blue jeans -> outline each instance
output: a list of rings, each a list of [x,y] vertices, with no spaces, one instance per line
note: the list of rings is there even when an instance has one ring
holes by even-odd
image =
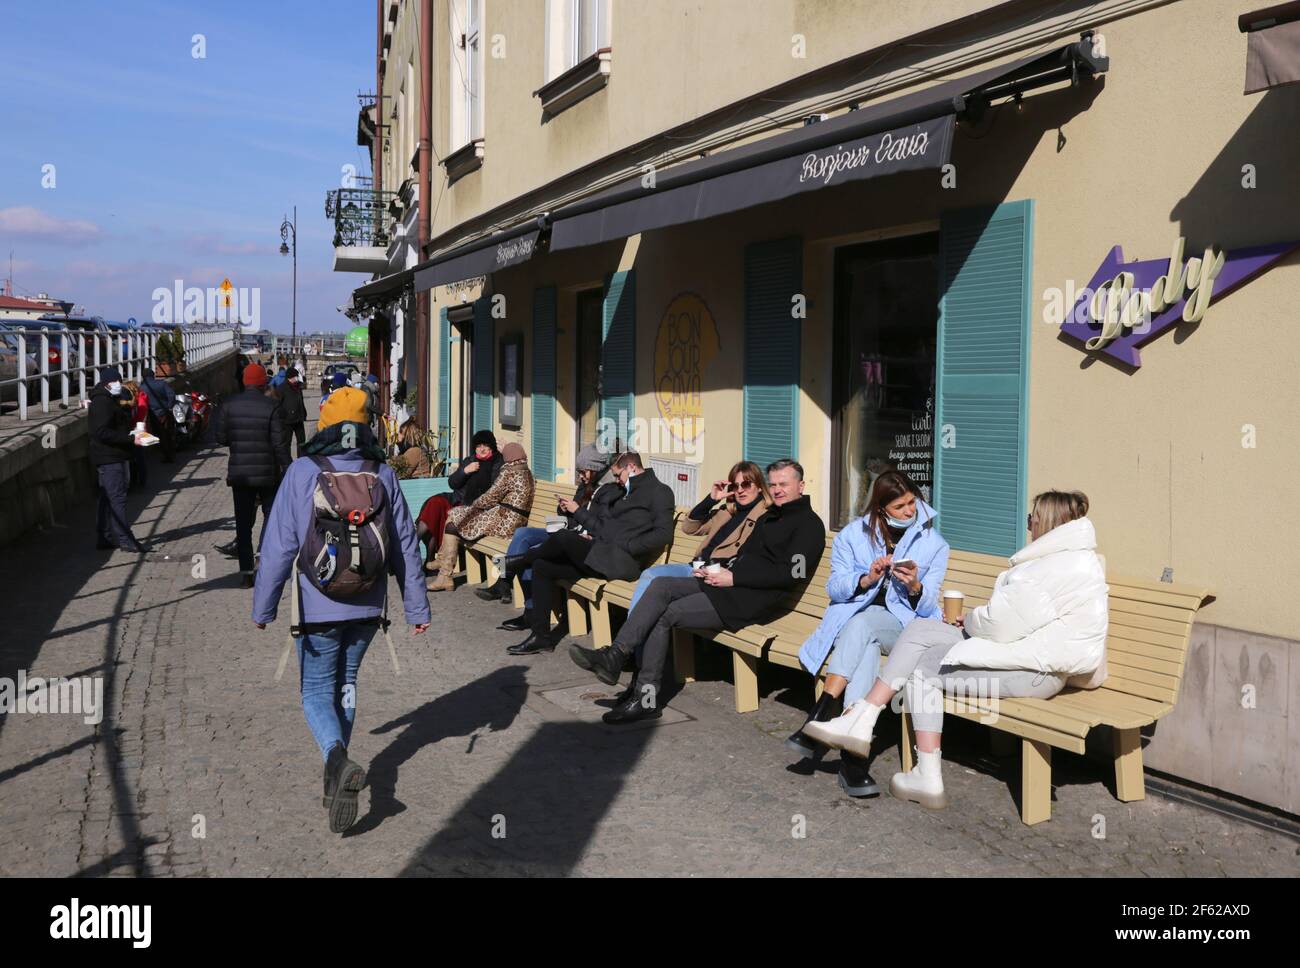
[[[663,564],[650,567],[642,572],[637,582],[629,607],[629,613],[636,605],[653,580],[657,577],[665,576],[672,577],[690,577],[693,569],[689,563],[681,564]]]
[[[881,653],[889,653],[902,631],[902,624],[884,606],[872,605],[852,617],[837,635],[826,670],[828,675],[837,675],[849,680],[843,698],[845,708],[865,696],[878,677]]]
[[[355,717],[357,676],[360,664],[378,628],[374,623],[344,623],[327,631],[304,634],[297,641],[300,664],[300,688],[305,719],[325,759],[334,744],[348,745]]]
[[[548,533],[545,528],[523,527],[515,530],[507,550],[507,555],[519,555],[540,545],[547,539]],[[531,589],[532,570],[530,566],[518,575],[525,599],[525,609],[532,609]]]

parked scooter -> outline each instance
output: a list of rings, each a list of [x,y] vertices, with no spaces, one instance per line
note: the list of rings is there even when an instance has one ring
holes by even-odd
[[[172,415],[175,425],[175,433],[176,447],[181,448],[199,442],[206,431],[210,417],[211,403],[206,395],[193,391],[178,393],[172,408]]]

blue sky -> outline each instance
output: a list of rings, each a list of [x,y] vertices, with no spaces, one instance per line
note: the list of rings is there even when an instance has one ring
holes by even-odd
[[[55,3],[5,3],[0,33],[0,83],[7,115],[0,136],[0,279],[7,275],[12,250],[16,296],[44,290],[110,319],[149,318],[153,291],[182,279],[187,286],[216,287],[227,275],[235,286],[261,288],[261,328],[289,332],[292,262],[278,253],[280,220],[298,205],[298,331],[343,330],[351,325],[336,309],[365,275],[332,272],[332,226],[324,216],[324,193],[340,184],[344,164],[369,174],[365,151],[355,145],[358,91],[373,91],[375,11],[368,0],[227,0],[202,3],[192,0],[59,0]],[[55,165],[55,188],[42,187],[43,165]],[[206,38],[206,57],[192,57],[195,33]]]

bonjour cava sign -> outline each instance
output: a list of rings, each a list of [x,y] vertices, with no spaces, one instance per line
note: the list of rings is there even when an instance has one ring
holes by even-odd
[[[1113,247],[1060,326],[1064,334],[1083,343],[1086,351],[1104,353],[1136,368],[1141,365],[1138,348],[1179,322],[1199,323],[1210,305],[1240,286],[1253,279],[1300,246],[1300,240],[1239,249],[1227,252],[1210,245],[1201,256],[1184,260],[1185,238],[1177,239],[1168,260],[1159,259],[1124,262],[1120,245]]]

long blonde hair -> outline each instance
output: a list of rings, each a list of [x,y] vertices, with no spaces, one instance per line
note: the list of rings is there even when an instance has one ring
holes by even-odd
[[[1035,540],[1057,527],[1086,516],[1089,508],[1089,500],[1082,491],[1063,492],[1054,490],[1040,493],[1034,497],[1031,505],[1029,525],[1032,536]]]

